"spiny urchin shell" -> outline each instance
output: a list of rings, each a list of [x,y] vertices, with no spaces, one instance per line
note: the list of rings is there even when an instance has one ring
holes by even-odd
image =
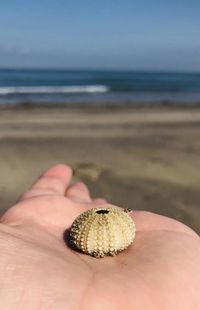
[[[113,256],[127,248],[133,241],[135,236],[135,226],[133,221],[131,217],[127,214],[126,210],[115,208],[107,207],[109,208],[94,208],[87,211],[78,216],[73,223],[71,228],[70,235],[70,240],[73,246],[78,249],[85,253],[98,258],[103,257],[108,255]]]

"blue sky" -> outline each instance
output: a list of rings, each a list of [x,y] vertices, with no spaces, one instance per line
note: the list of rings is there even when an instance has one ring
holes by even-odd
[[[128,69],[159,70],[200,71],[200,0],[186,0],[137,0],[59,0],[1,0],[0,5],[0,66],[8,67],[55,67],[86,68],[105,68]]]

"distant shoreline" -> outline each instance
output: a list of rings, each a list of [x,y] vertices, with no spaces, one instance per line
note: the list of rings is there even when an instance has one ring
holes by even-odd
[[[133,109],[156,108],[167,109],[178,109],[176,108],[185,109],[200,109],[200,102],[193,102],[189,103],[183,102],[122,102],[118,103],[104,102],[83,102],[79,103],[75,102],[51,102],[47,103],[41,102],[33,102],[25,101],[27,102],[13,103],[0,103],[0,110],[13,110],[18,109],[16,110],[37,109],[41,108],[44,109],[73,109],[95,109],[93,110],[100,109],[110,109],[114,110]]]

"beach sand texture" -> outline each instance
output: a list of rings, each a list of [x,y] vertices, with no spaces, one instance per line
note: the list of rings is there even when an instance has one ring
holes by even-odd
[[[90,187],[93,197],[104,197],[110,202],[128,208],[151,211],[175,218],[185,223],[200,233],[200,171],[200,109],[166,108],[153,107],[149,108],[117,108],[113,109],[103,108],[78,108],[74,109],[67,107],[48,108],[37,107],[31,108],[1,109],[0,114],[0,200],[1,212],[11,206],[20,194],[28,188],[38,175],[51,165],[58,163],[65,163],[73,166],[75,173],[74,181],[83,180]]]

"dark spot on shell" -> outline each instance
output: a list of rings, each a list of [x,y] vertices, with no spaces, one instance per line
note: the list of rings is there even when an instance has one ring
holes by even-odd
[[[95,212],[98,214],[108,214],[109,212],[109,210],[99,210]]]

